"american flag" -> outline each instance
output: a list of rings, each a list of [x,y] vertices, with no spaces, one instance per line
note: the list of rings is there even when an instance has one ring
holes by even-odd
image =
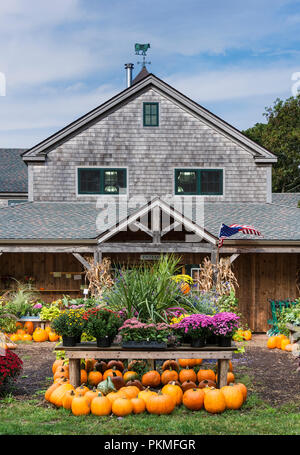
[[[252,226],[246,225],[237,224],[233,224],[228,226],[224,224],[222,224],[220,230],[219,237],[219,241],[218,248],[221,248],[223,244],[224,239],[233,235],[239,232],[243,232],[245,234],[251,234],[258,235],[260,236],[261,234],[257,229]]]

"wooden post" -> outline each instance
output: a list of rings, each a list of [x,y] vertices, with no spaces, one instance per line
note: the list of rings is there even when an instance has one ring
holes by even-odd
[[[80,386],[81,384],[80,362],[80,359],[69,359],[69,374],[70,382],[75,388]]]
[[[218,266],[217,265],[219,261],[219,250],[216,246],[211,252],[211,261],[214,266]],[[216,286],[217,282],[218,276],[217,270],[215,270],[213,274],[213,286]]]
[[[94,264],[102,262],[102,252],[98,250],[97,249],[94,253]]]
[[[217,387],[220,389],[222,387],[227,385],[227,374],[229,370],[229,360],[221,359],[218,360],[217,371],[217,376],[218,378],[217,383]]]

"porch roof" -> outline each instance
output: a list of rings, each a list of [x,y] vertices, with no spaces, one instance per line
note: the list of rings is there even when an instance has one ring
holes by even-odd
[[[59,203],[37,202],[25,202],[14,206],[0,208],[0,242],[6,240],[58,240],[79,239],[83,240],[96,239],[102,233],[116,225],[116,218],[109,206],[107,210],[98,208],[92,203]],[[237,234],[229,239],[234,240],[259,239],[271,241],[300,241],[300,210],[296,208],[274,204],[234,203],[204,203],[204,227],[208,232],[217,237],[221,223],[230,224],[237,223],[253,225],[263,233],[263,238],[249,235]],[[118,221],[125,219],[127,214],[120,208]],[[112,219],[112,222],[105,223],[105,219]],[[130,209],[129,216],[136,210]],[[194,213],[191,220],[196,221]]]

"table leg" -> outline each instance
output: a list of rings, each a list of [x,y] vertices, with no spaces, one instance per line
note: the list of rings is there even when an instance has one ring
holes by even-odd
[[[81,385],[80,370],[80,359],[69,359],[69,376],[70,382],[75,388]]]
[[[229,370],[229,360],[225,359],[220,359],[218,360],[217,373],[218,378],[217,383],[217,387],[220,388],[227,385],[227,374]]]

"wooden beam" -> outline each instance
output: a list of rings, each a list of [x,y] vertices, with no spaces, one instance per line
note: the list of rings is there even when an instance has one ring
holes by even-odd
[[[239,258],[239,254],[234,254],[230,256],[230,263],[233,263],[238,256]]]
[[[174,229],[181,224],[177,221],[175,221],[175,222],[171,224],[165,228],[161,231],[161,237],[162,237],[169,232]]]
[[[50,245],[43,245],[37,244],[31,245],[27,245],[1,245],[1,252],[4,253],[75,253],[73,252],[80,253],[93,253],[98,246],[76,246],[68,245],[70,246]]]
[[[194,243],[145,243],[118,243],[112,242],[110,243],[105,243],[101,244],[101,251],[104,253],[171,253],[211,253],[212,249],[212,244]]]
[[[72,253],[75,258],[87,269],[89,270],[91,267],[91,265],[78,253]]]
[[[213,248],[211,252],[211,262],[214,266],[218,266],[217,265],[219,261],[219,249],[217,248]],[[216,285],[217,283],[217,279],[218,277],[216,269],[213,273],[213,284]]]
[[[139,228],[141,230],[146,233],[150,236],[153,237],[153,232],[147,227],[143,224],[137,221],[136,220],[133,224]]]
[[[101,263],[102,261],[102,252],[98,250],[94,252],[94,264]]]

